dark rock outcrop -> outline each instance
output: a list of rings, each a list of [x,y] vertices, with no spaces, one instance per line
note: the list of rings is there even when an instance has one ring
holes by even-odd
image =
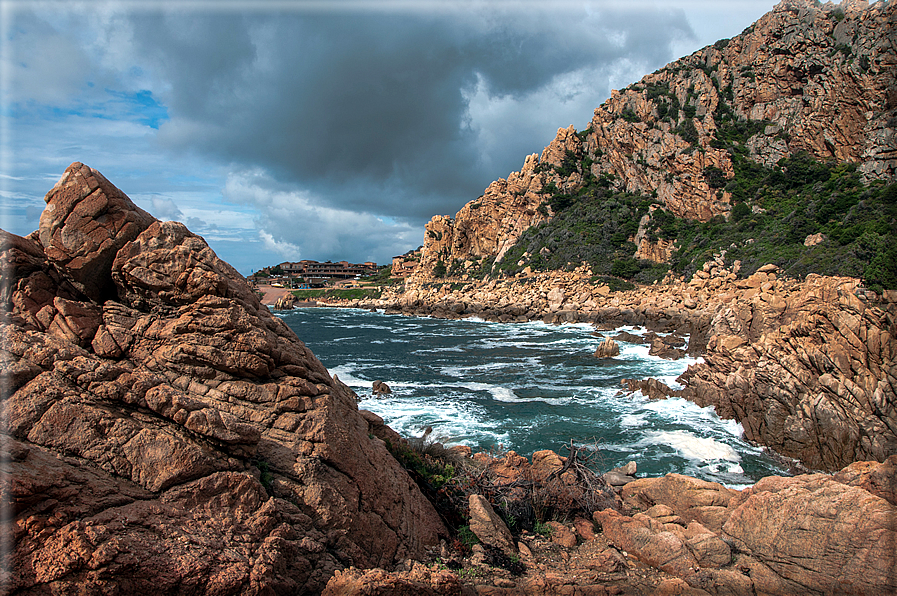
[[[240,275],[180,223],[155,221],[95,171],[75,162],[48,195],[40,231],[25,239],[2,232],[3,296],[2,345],[4,409],[7,423],[3,439],[13,457],[2,463],[14,516],[1,530],[13,536],[11,593],[26,594],[86,592],[234,594],[319,593],[335,570],[351,565],[386,565],[419,554],[445,531],[437,514],[357,410],[355,393],[332,377],[295,334],[261,305]]]

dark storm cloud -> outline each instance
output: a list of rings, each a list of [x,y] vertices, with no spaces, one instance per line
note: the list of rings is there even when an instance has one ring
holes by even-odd
[[[296,184],[333,206],[397,217],[427,218],[438,212],[452,212],[480,193],[490,181],[520,167],[526,154],[540,151],[552,138],[555,128],[573,123],[584,128],[594,109],[609,93],[607,69],[622,58],[636,65],[659,65],[670,58],[670,43],[692,33],[681,11],[601,11],[536,9],[501,3],[496,10],[487,5],[469,13],[296,13],[137,14],[134,18],[134,39],[139,51],[170,86],[165,101],[171,119],[159,127],[162,144],[204,153],[233,164],[234,168],[263,168],[282,181]],[[568,92],[593,94],[577,122],[558,121],[539,138],[518,138],[511,118],[506,118],[510,144],[482,158],[479,132],[490,123],[471,119],[468,97],[478,86],[488,99],[524,99],[566,74],[580,71],[603,80],[588,80]]]
[[[324,0],[115,0],[100,2],[13,2],[12,18],[0,31],[10,52],[0,52],[0,67],[11,84],[0,87],[12,124],[6,137],[8,161],[0,178],[0,224],[22,235],[34,230],[43,196],[70,162],[81,161],[97,168],[158,217],[186,220],[244,272],[279,259],[386,260],[422,243],[424,223],[435,214],[453,214],[494,180],[520,168],[528,154],[540,152],[560,127],[586,128],[593,111],[611,92],[716,38],[707,37],[732,26],[732,11],[745,11],[739,29],[761,14],[764,0],[717,3],[677,0],[673,3],[584,1]],[[685,12],[702,35],[698,44]]]

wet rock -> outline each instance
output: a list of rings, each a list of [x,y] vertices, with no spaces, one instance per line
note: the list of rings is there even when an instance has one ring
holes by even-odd
[[[647,343],[645,336],[637,335],[633,334],[626,331],[623,331],[612,337],[614,340],[628,343],[641,344]]]

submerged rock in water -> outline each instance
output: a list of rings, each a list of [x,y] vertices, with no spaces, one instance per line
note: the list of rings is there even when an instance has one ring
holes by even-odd
[[[75,162],[48,195],[40,231],[25,239],[2,232],[3,298],[8,308],[0,326],[9,393],[5,403],[10,460],[2,464],[9,479],[16,532],[11,557],[10,591],[102,591],[164,593],[198,590],[220,593],[319,593],[335,570],[349,565],[382,566],[420,554],[446,531],[434,509],[358,412],[354,393],[331,375],[291,330],[261,305],[242,277],[181,223],[155,221],[94,170]]]

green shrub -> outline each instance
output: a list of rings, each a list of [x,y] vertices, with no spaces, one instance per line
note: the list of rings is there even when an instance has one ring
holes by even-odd
[[[432,272],[433,276],[437,278],[442,278],[446,276],[447,270],[445,263],[441,260],[439,260],[434,267]]]
[[[741,202],[734,205],[732,209],[731,216],[733,221],[737,222],[743,219],[751,214],[752,210],[746,203]]]
[[[459,528],[458,533],[459,541],[469,549],[475,545],[480,543],[479,539],[473,532],[470,528],[468,524]]]
[[[708,166],[703,171],[704,177],[708,185],[712,188],[721,188],[725,187],[728,181],[726,178],[725,172],[721,169],[715,166]]]
[[[699,135],[692,119],[693,118],[688,117],[674,131],[685,141],[693,145],[697,143],[699,139]]]
[[[621,117],[626,121],[632,123],[640,122],[641,121],[637,114],[633,110],[629,108],[624,108],[621,113]]]
[[[352,289],[322,289],[294,290],[290,292],[300,300],[327,299],[346,300],[376,299],[381,296],[381,291],[377,289],[363,288],[356,288]]]

